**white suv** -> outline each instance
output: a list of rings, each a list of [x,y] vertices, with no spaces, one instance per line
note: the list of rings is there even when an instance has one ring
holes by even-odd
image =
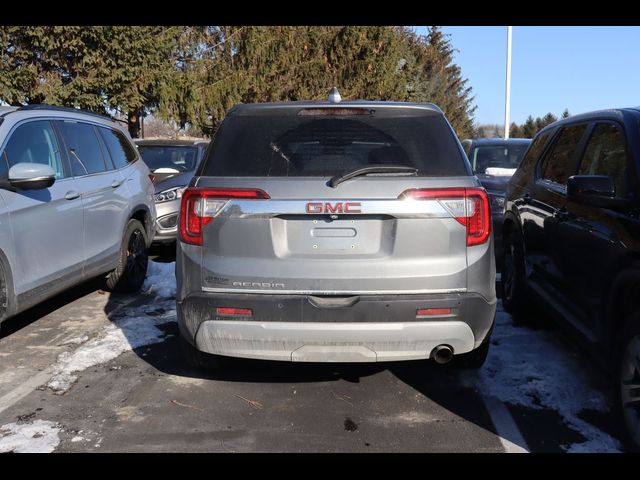
[[[22,107],[0,107],[0,321],[5,319],[77,283],[104,274],[108,288],[123,291],[137,291],[143,283],[147,268],[149,243],[152,238],[156,215],[153,196],[154,191],[147,167],[140,158],[126,130],[107,117],[69,108],[40,105]]]

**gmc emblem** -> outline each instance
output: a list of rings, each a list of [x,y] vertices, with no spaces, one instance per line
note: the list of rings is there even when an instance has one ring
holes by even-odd
[[[327,202],[311,202],[306,204],[306,213],[313,214],[322,214],[351,213],[361,213],[360,206],[361,208],[361,202],[338,202],[334,204]]]

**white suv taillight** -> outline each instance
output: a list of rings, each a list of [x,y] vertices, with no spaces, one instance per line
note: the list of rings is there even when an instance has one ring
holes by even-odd
[[[445,188],[443,189],[413,189],[403,192],[399,198],[410,198],[418,200],[436,200],[461,224],[467,228],[467,246],[479,245],[485,243],[489,238],[491,226],[490,205],[487,193],[483,188]]]
[[[229,200],[234,199],[270,199],[269,195],[261,189],[211,188],[187,188],[182,195],[180,214],[180,239],[185,243],[201,246],[203,241],[203,228],[215,218],[223,209]]]

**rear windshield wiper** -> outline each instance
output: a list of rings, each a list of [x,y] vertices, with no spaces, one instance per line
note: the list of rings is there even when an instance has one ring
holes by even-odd
[[[359,176],[371,174],[388,174],[392,176],[409,176],[417,174],[418,169],[414,167],[391,165],[377,165],[373,166],[370,166],[357,169],[345,174],[333,176],[329,181],[328,185],[333,188],[337,187],[341,183],[352,178]]]

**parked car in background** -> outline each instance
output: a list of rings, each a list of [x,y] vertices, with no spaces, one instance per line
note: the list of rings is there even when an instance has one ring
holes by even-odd
[[[496,309],[495,268],[488,196],[470,169],[457,137],[440,109],[432,104],[356,101],[341,102],[334,89],[329,101],[252,104],[238,105],[228,112],[197,174],[182,197],[177,258],[177,316],[186,360],[196,366],[217,364],[223,356],[309,362],[366,362],[429,359],[478,369],[486,358]]]
[[[149,170],[139,157],[127,131],[109,118],[74,109],[39,105],[0,108],[0,321],[87,279],[106,274],[106,286],[114,290],[131,292],[140,289],[146,275],[148,247],[154,232],[155,208]]]
[[[497,138],[477,138],[464,140],[462,144],[469,160],[473,171],[489,194],[495,241],[495,251],[497,267],[500,271],[503,254],[502,247],[502,235],[503,213],[505,198],[506,186],[509,179],[519,165],[532,139],[514,138],[509,139]]]
[[[177,140],[155,139],[135,140],[140,154],[154,176],[155,192],[155,199],[157,212],[156,231],[153,242],[157,244],[175,244],[177,233],[177,222],[182,194],[191,180],[204,155],[209,142],[205,140]]]
[[[536,135],[520,166],[508,184],[504,224],[505,257],[502,275],[504,308],[515,315],[522,315],[534,300],[545,308],[608,368],[615,380],[616,406],[624,423],[629,447],[640,451],[640,108],[626,108],[576,115],[547,126]]]

